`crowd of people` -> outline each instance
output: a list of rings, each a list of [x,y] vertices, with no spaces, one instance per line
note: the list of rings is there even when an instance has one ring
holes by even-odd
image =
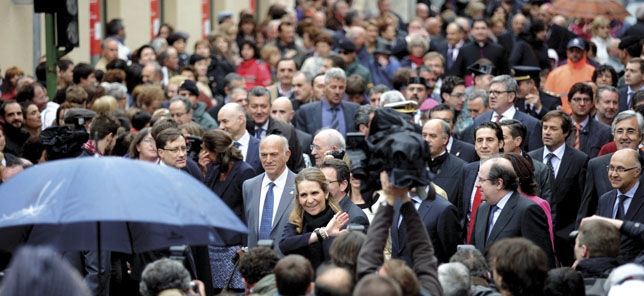
[[[125,44],[125,24],[119,19],[108,21],[100,59],[95,65],[62,57],[56,61],[57,93],[50,99],[45,88],[45,60],[31,74],[16,67],[6,69],[2,83],[0,110],[0,185],[34,165],[71,157],[124,157],[179,169],[207,185],[248,228],[248,234],[229,237],[223,246],[193,246],[185,250],[185,260],[170,260],[168,249],[136,255],[89,251],[79,252],[69,267],[48,249],[28,248],[15,254],[0,288],[0,296],[49,288],[26,284],[25,266],[40,258],[42,280],[65,286],[64,293],[83,295],[170,295],[233,293],[271,295],[634,295],[644,286],[644,173],[644,5],[638,8],[635,25],[601,15],[593,19],[576,19],[554,14],[549,1],[446,1],[441,8],[430,5],[435,1],[418,1],[414,15],[406,22],[392,10],[390,0],[377,0],[378,11],[358,11],[349,0],[301,0],[293,7],[274,4],[262,20],[250,10],[241,10],[236,24],[230,11],[217,14],[218,30],[187,49],[188,35],[164,23],[155,39],[132,51]],[[75,269],[85,279],[49,272],[48,265],[58,265],[63,274]],[[2,254],[4,268],[11,254]]]

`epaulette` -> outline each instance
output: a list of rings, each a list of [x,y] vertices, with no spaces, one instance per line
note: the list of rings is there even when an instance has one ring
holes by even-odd
[[[542,90],[544,93],[550,96],[557,98],[561,98],[561,95],[559,95],[547,90]]]

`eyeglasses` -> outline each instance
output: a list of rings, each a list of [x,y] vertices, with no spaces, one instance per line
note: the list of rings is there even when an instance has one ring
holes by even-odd
[[[582,102],[583,101],[585,103],[589,103],[593,100],[590,98],[583,97],[583,98],[578,97],[574,97],[570,100],[576,103]]]
[[[450,96],[457,98],[462,98],[466,95],[463,93],[456,93],[454,94],[450,94]]]
[[[172,153],[176,153],[180,151],[182,152],[186,152],[191,148],[188,146],[183,146],[179,147],[171,148],[168,149],[164,148],[160,148],[160,149],[171,152]]]
[[[316,151],[321,151],[323,150],[322,147],[321,147],[317,145],[310,145],[310,149],[311,151],[318,150]]]
[[[154,139],[150,138],[143,138],[141,141],[141,142],[150,143],[150,144],[154,143]]]
[[[508,93],[511,91],[502,91],[494,90],[490,90],[489,93],[491,95],[493,94],[494,96],[498,96],[504,93]]]
[[[616,172],[620,174],[639,168],[641,167],[624,168],[622,167],[616,167],[609,165],[605,167],[609,173]]]

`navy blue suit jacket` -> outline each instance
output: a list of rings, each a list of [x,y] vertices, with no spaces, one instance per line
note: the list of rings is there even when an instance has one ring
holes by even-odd
[[[264,170],[261,164],[261,161],[259,157],[259,146],[260,140],[252,136],[251,135],[249,142],[249,146],[248,148],[245,162],[255,169],[256,175],[258,175],[264,172]]]
[[[462,192],[462,174],[463,168],[466,164],[466,162],[451,154],[449,154],[438,170],[434,179],[434,183],[445,191],[450,202],[455,205],[457,204]]]
[[[626,212],[623,220],[635,222],[644,223],[644,185],[640,182],[639,186],[636,191]],[[644,242],[639,237],[631,238],[623,234],[621,237],[620,255],[624,260],[629,261],[639,255],[644,249]],[[618,190],[614,189],[602,195],[599,200],[598,215],[609,218],[613,218],[613,208],[617,198]]]
[[[624,88],[619,89],[619,110],[617,111],[621,112],[629,109],[628,100],[628,87],[624,87]]]
[[[322,123],[322,101],[310,103],[301,106],[297,113],[296,111],[294,124],[296,128],[301,130],[311,135],[315,135],[317,131],[325,127]],[[354,116],[359,106],[358,104],[346,101],[341,101],[346,127],[346,132],[356,132],[354,121]]]
[[[467,164],[463,167],[462,178],[462,184],[463,188],[461,198],[456,205],[458,209],[461,216],[461,224],[463,227],[465,233],[469,225],[468,216],[467,218],[471,201],[470,201],[474,187],[475,182],[478,176],[478,172],[480,167],[480,162],[478,161]]]
[[[597,156],[602,146],[613,140],[610,127],[602,123],[591,117],[587,124],[580,132],[580,150],[586,154],[587,154],[589,158],[593,158]],[[570,140],[574,142],[574,139]]]
[[[543,147],[541,126],[539,121],[533,117],[527,114],[517,110],[513,119],[520,121],[526,126],[527,130],[526,138],[522,144],[523,151],[531,151]],[[480,115],[474,119],[473,127],[475,127],[484,122],[492,120],[493,111],[489,111]],[[463,133],[461,139],[466,142],[474,144],[474,133]]]
[[[434,248],[435,254],[439,263],[447,263],[452,255],[456,252],[457,245],[462,243],[462,229],[459,222],[457,208],[441,196],[437,196],[432,200],[425,200],[419,205],[418,212],[422,220]],[[403,222],[398,225],[401,216],[400,211],[401,204],[398,200],[394,208],[394,215],[391,234],[392,240],[392,257],[402,259],[411,267],[413,264],[411,257],[411,251],[407,246],[407,233]]]

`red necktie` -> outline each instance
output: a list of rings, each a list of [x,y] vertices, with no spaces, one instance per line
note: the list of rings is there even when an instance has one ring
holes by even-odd
[[[580,133],[581,125],[578,123],[576,124],[575,125],[576,132],[575,137],[574,148],[578,150],[580,149]]]
[[[476,217],[476,215],[477,209],[481,202],[481,196],[480,189],[476,188],[470,216],[470,220],[467,237],[467,243],[469,244],[471,239],[472,231]]]

